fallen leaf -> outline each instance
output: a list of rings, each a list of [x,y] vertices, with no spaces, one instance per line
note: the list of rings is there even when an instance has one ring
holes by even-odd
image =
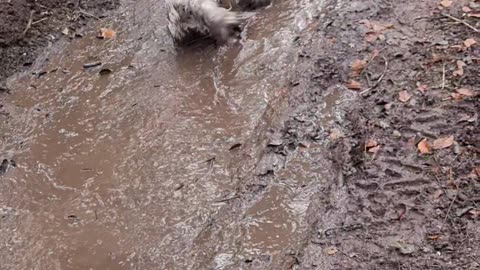
[[[475,167],[477,168],[474,168],[470,174],[468,176],[469,178],[476,179],[480,178],[480,167]]]
[[[379,36],[379,34],[374,32],[370,32],[366,33],[365,37],[365,41],[366,41],[370,43],[374,42]]]
[[[427,237],[429,238],[427,239],[434,241],[438,240],[439,238],[440,240],[440,235],[432,235]]]
[[[473,38],[469,38],[465,40],[464,43],[464,44],[466,48],[470,48],[472,46],[477,43],[475,39]]]
[[[467,13],[472,11],[468,6],[464,6],[463,8],[462,6],[462,11]]]
[[[331,140],[336,140],[342,137],[344,137],[344,135],[341,130],[336,129],[332,129],[332,130],[329,137],[330,137]]]
[[[325,249],[325,253],[328,255],[335,255],[338,251],[336,247],[328,247],[326,248]]]
[[[451,97],[456,101],[461,101],[462,99],[462,95],[457,93],[451,93]]]
[[[471,17],[480,18],[480,13],[471,13],[466,15],[469,17]]]
[[[377,153],[380,149],[381,146],[379,145],[372,147],[368,149],[368,152],[371,153]]]
[[[351,63],[352,76],[355,77],[359,75],[365,67],[367,63],[367,61],[358,59],[354,61],[353,61],[352,65]]]
[[[378,146],[378,144],[375,140],[371,139],[367,141],[366,146],[367,148],[371,148],[377,146]]]
[[[100,31],[100,36],[98,36],[104,39],[108,39],[115,38],[116,34],[116,32],[114,30],[106,28],[101,28]]]
[[[454,140],[454,136],[450,136],[446,137],[440,138],[434,141],[432,147],[435,151],[436,150],[447,148],[453,145]]]
[[[68,28],[64,28],[62,31],[62,34],[65,35],[69,35],[70,32]]]
[[[405,90],[406,91],[401,91],[399,94],[399,95],[398,99],[402,102],[404,103],[409,101],[411,98],[412,97],[411,94],[407,93],[409,92]]]
[[[459,88],[461,89],[457,89],[456,92],[461,95],[469,97],[473,97],[476,96],[476,93],[471,90],[464,88]]]
[[[425,138],[424,137],[417,145],[417,147],[421,154],[429,154],[430,152],[430,145],[428,144],[428,140]]]
[[[439,189],[437,190],[433,193],[433,198],[436,199],[437,199],[444,194],[443,190]]]
[[[432,54],[432,58],[431,62],[434,63],[436,63],[442,61],[446,58],[446,56],[434,53]]]
[[[480,209],[479,208],[473,209],[472,209],[467,213],[470,214],[473,219],[477,219],[480,218]]]
[[[348,88],[352,90],[360,90],[361,88],[361,84],[358,82],[354,80],[352,80],[345,86]]]
[[[421,84],[417,83],[417,88],[422,94],[426,94],[425,93],[428,89],[428,85]]]
[[[401,254],[406,255],[414,253],[416,251],[416,247],[414,245],[406,243],[405,241],[401,240],[395,240],[389,245],[392,247],[397,249]]]
[[[453,1],[451,0],[443,0],[440,2],[441,6],[442,6],[446,8],[450,7],[453,3]]]
[[[462,61],[458,60],[457,63],[457,68],[459,68],[455,71],[453,73],[454,76],[463,76],[464,74],[463,66],[464,67],[467,65]]]

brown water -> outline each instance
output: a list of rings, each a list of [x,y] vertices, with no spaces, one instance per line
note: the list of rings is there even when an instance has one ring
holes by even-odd
[[[2,232],[2,269],[241,269],[251,256],[257,256],[276,269],[273,263],[301,241],[302,224],[311,194],[298,192],[298,186],[310,184],[314,170],[295,158],[289,165],[297,169],[298,175],[284,175],[290,180],[270,186],[259,198],[245,201],[237,194],[243,172],[257,163],[264,145],[262,139],[283,109],[288,93],[286,89],[288,73],[295,65],[294,37],[313,23],[312,14],[322,7],[322,1],[276,1],[274,5],[258,13],[249,24],[241,43],[219,48],[205,46],[179,50],[173,48],[165,31],[164,8],[155,0],[140,0],[125,3],[115,20],[98,22],[98,27],[109,27],[117,30],[118,38],[109,41],[95,39],[95,28],[85,37],[52,49],[34,67],[39,71],[50,71],[40,78],[26,73],[10,80],[12,95],[10,108],[16,120],[4,128],[5,140],[15,142],[2,144],[2,151],[19,153],[14,157],[19,166],[3,175],[0,204],[5,209],[16,209],[0,221]],[[100,68],[85,70],[83,64],[100,61],[114,72],[107,75],[98,75]],[[315,178],[323,173],[317,170]],[[333,119],[327,115],[325,121]]]

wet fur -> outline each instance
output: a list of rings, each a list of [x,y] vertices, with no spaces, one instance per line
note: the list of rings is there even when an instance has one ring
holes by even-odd
[[[180,44],[190,43],[196,39],[204,37],[210,37],[214,39],[219,43],[224,43],[235,37],[240,31],[240,24],[251,14],[244,12],[238,12],[218,6],[221,0],[166,0],[167,9],[168,29],[175,43]],[[236,4],[244,10],[251,10],[261,6],[268,5],[272,0],[236,0]]]

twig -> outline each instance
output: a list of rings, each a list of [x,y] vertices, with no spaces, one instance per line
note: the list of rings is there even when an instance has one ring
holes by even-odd
[[[240,198],[240,196],[236,195],[235,196],[223,199],[217,200],[214,202],[219,203],[227,202],[229,201]]]
[[[459,192],[460,192],[458,189],[448,209],[445,217],[443,221],[442,226],[441,225],[440,231],[442,231],[447,219],[448,219],[450,213],[454,203],[455,203],[456,200]],[[452,222],[453,224],[453,221]]]
[[[25,29],[22,33],[21,37],[24,37],[29,29],[30,29],[33,21],[33,18],[34,10],[31,10],[29,19],[27,25]]]
[[[41,22],[48,19],[48,17],[45,17],[41,19],[34,22],[32,22],[31,26],[32,24],[32,26]]]
[[[102,19],[96,16],[81,9],[79,9],[79,12],[85,15],[89,16],[98,20],[100,20]]]
[[[442,13],[442,15],[451,19],[457,22],[461,23],[478,33],[480,33],[480,30],[476,28],[470,24],[462,20],[448,14],[444,13]]]
[[[383,56],[385,63],[385,68],[383,73],[380,77],[374,84],[374,85],[365,90],[361,92],[360,91],[360,95],[362,95],[368,92],[377,87],[384,78],[387,72],[388,68],[388,60],[384,57]]]
[[[447,64],[443,63],[443,67],[442,80],[442,91],[445,87],[446,75],[446,65]]]

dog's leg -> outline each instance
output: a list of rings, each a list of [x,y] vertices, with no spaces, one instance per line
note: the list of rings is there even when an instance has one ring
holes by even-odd
[[[237,1],[237,5],[241,7],[244,10],[253,10],[262,7],[267,6],[271,4],[272,0],[235,0]]]

